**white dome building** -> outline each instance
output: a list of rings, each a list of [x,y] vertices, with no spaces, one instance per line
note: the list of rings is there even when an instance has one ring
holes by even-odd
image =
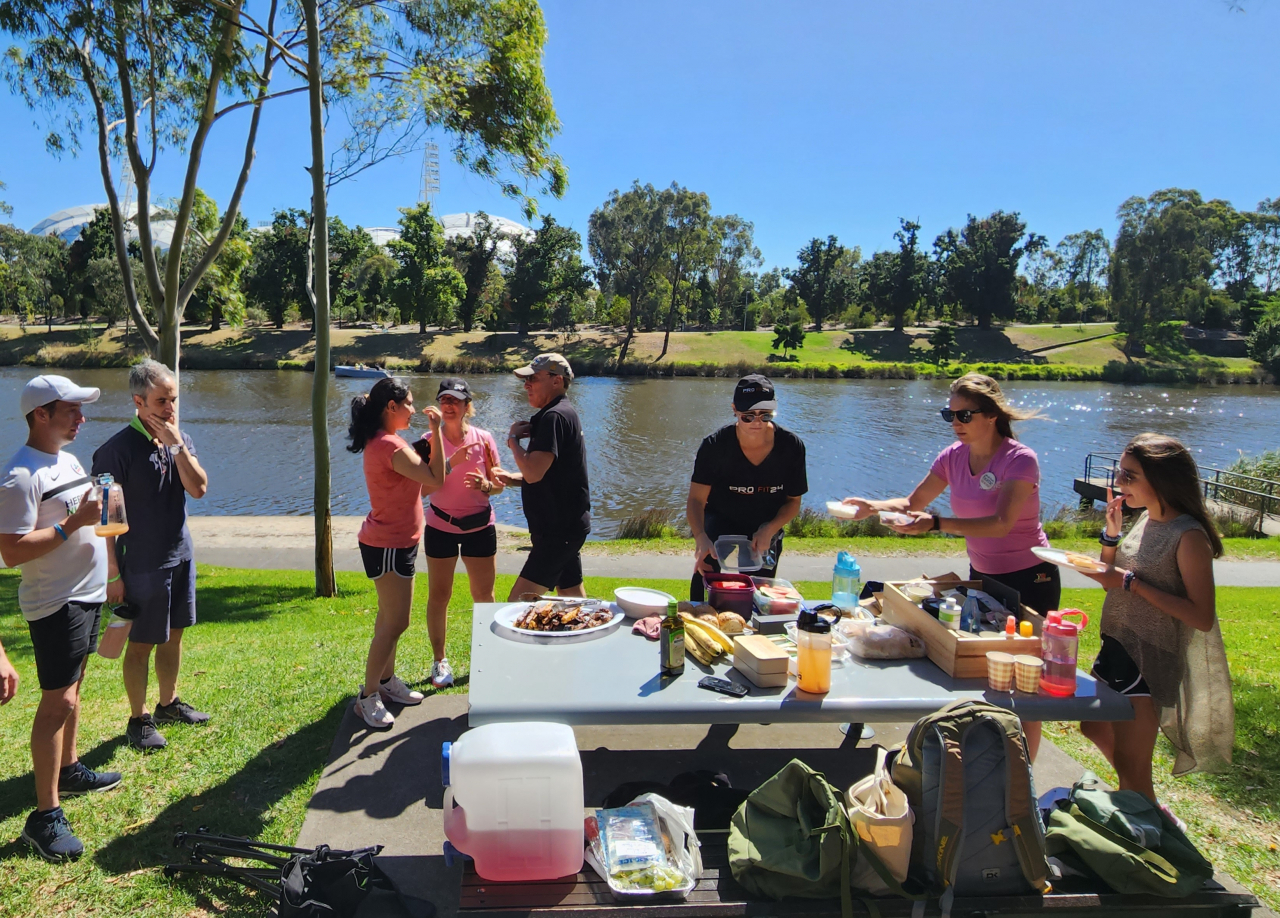
[[[110,206],[105,203],[90,205],[79,205],[61,210],[47,217],[38,223],[29,231],[31,235],[57,236],[70,246],[78,239],[84,227],[94,219],[98,212]],[[153,241],[162,252],[167,252],[171,244],[174,230],[174,220],[153,220],[151,224]],[[131,223],[127,228],[129,242],[138,240],[137,226]],[[132,218],[137,212],[136,203],[131,203],[126,217]],[[161,212],[156,208],[152,214]]]
[[[500,236],[506,237],[499,242],[498,253],[504,257],[514,256],[514,248],[508,240],[514,238],[533,239],[536,234],[534,230],[513,220],[488,214],[488,218]],[[475,229],[476,213],[459,213],[441,216],[437,218],[443,229],[446,240],[451,240],[463,236],[471,236]],[[400,238],[399,226],[365,228],[377,245],[384,246],[391,240]]]

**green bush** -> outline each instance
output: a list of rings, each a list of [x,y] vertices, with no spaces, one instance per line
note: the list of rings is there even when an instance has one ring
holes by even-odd
[[[1276,378],[1280,380],[1280,316],[1268,314],[1259,321],[1248,339],[1248,351],[1250,358],[1262,366]]]

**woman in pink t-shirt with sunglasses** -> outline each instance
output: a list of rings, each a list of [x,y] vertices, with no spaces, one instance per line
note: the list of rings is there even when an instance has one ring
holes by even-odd
[[[970,564],[970,579],[989,577],[1018,591],[1024,604],[1043,614],[1058,608],[1062,584],[1057,566],[1037,559],[1031,548],[1050,545],[1040,524],[1039,471],[1036,453],[1013,438],[1012,422],[1038,417],[1037,412],[1021,412],[1009,406],[996,380],[973,372],[952,382],[948,408],[941,410],[958,440],[939,453],[928,474],[907,497],[876,501],[850,497],[843,502],[856,508],[859,520],[882,510],[904,512],[915,518],[910,524],[890,527],[904,535],[940,531],[964,537]],[[949,487],[953,517],[934,516],[925,509]],[[1030,755],[1034,758],[1040,739],[1039,724],[1025,724]]]

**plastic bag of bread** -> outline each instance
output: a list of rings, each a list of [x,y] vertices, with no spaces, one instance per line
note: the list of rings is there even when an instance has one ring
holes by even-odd
[[[841,622],[838,627],[849,637],[849,649],[852,654],[863,659],[904,659],[921,658],[926,655],[926,646],[922,640],[909,632],[883,622],[851,620]]]

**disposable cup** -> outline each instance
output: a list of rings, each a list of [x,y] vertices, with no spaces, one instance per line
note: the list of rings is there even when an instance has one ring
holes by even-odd
[[[1030,694],[1038,693],[1040,680],[1043,669],[1043,660],[1037,657],[1028,655],[1014,656],[1014,664],[1015,684],[1018,691]]]
[[[1008,693],[1013,691],[1015,663],[1014,655],[999,651],[986,652],[988,685],[993,691]]]

